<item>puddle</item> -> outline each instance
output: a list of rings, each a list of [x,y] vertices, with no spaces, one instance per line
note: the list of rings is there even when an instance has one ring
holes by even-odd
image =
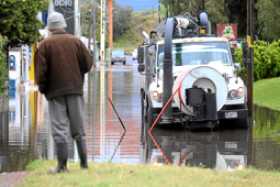
[[[272,170],[277,169],[275,170],[280,170],[280,156],[279,158],[280,152],[280,112],[274,111],[264,108],[259,107],[255,107],[255,123],[253,133],[253,137],[254,141],[253,141],[251,146],[252,148],[251,153],[252,151],[252,157],[251,164],[257,168]]]
[[[160,146],[161,150],[156,147],[148,137],[146,145],[140,142],[141,118],[140,95],[140,89],[142,82],[141,76],[137,71],[137,65],[129,65],[125,66],[119,65],[113,66],[112,70],[106,70],[106,82],[105,87],[106,92],[104,109],[100,108],[100,79],[98,71],[90,74],[85,84],[86,121],[85,125],[89,159],[98,162],[129,163],[130,164],[143,163],[164,163],[168,160],[171,164],[185,166],[197,166],[223,170],[241,169],[250,165],[263,169],[280,169],[280,113],[257,107],[255,109],[255,122],[252,130],[229,129],[225,129],[213,132],[193,132],[183,129],[157,129],[153,131],[156,140]],[[27,163],[35,158],[48,159],[55,159],[53,143],[49,130],[47,104],[44,98],[33,94],[29,92],[22,94],[18,94],[14,99],[10,99],[10,110],[0,112],[0,172],[7,171],[23,170]],[[71,160],[78,161],[78,156],[73,143],[69,143]],[[31,110],[35,107],[34,98],[37,98],[37,105],[40,106],[37,111]],[[103,119],[105,122],[101,124],[100,115],[103,110],[105,115]],[[108,99],[112,99],[112,102],[118,114],[117,115]],[[126,128],[126,132],[120,122],[118,115],[119,115]]]
[[[250,131],[246,130],[223,130],[212,132],[192,132],[188,130],[180,129],[156,129],[152,132],[155,139],[160,147],[156,147],[149,139],[145,145],[144,152],[145,161],[153,164],[158,163],[167,163],[182,166],[195,166],[211,168],[221,170],[231,170],[247,166],[249,157],[249,146],[251,142],[250,137]]]

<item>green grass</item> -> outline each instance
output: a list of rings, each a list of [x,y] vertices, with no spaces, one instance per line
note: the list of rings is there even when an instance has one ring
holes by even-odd
[[[254,84],[254,103],[260,106],[268,107],[269,108],[280,111],[280,78],[275,78],[271,79],[266,79],[258,81]]]
[[[169,166],[135,165],[102,164],[90,164],[90,170],[80,170],[77,164],[70,163],[70,173],[54,175],[47,174],[48,167],[55,166],[55,162],[51,161],[35,161],[28,166],[29,175],[25,179],[21,186],[26,187],[36,187],[40,186],[57,187],[65,186],[70,187],[74,186],[87,187],[93,186],[100,187],[177,187],[181,186],[210,187],[247,187],[245,186],[252,187],[263,187],[267,186],[272,187],[276,187],[280,186],[280,172],[275,171],[273,172],[259,171],[252,169],[246,169],[233,172],[219,172],[214,170],[198,168]]]

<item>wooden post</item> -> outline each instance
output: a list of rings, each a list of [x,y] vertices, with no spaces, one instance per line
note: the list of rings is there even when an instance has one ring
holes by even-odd
[[[253,92],[254,72],[254,54],[253,45],[254,25],[254,0],[247,0],[247,39],[246,37],[248,50],[247,59],[247,75],[248,103],[249,117],[251,117],[252,119],[253,113]]]

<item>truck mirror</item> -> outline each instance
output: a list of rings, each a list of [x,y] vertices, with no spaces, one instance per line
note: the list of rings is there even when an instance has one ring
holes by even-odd
[[[156,47],[154,45],[148,48],[148,53],[150,56],[154,55],[156,51]]]
[[[241,68],[241,65],[238,63],[234,63],[234,67],[238,72]]]
[[[143,64],[139,64],[138,67],[138,71],[139,73],[143,73],[145,70],[145,65]]]

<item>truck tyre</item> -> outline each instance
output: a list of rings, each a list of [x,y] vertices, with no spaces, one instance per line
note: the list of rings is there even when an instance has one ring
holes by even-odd
[[[152,125],[155,119],[154,120],[153,113],[152,109],[149,105],[146,110],[146,116],[147,122],[146,120],[147,128],[150,128]]]
[[[126,61],[123,61],[123,65],[126,65]]]

